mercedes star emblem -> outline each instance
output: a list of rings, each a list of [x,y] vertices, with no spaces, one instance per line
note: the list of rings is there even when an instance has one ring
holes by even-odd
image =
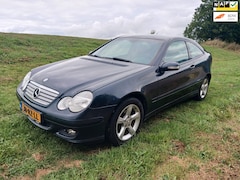
[[[38,97],[40,93],[40,89],[38,88],[36,88],[33,93],[33,97],[36,98]]]

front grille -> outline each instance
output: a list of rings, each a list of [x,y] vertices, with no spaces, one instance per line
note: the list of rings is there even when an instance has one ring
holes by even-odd
[[[25,92],[25,97],[29,99],[30,101],[35,102],[36,102],[42,105],[47,106],[54,101],[59,94],[59,92],[57,91],[32,81],[30,81],[27,86]]]

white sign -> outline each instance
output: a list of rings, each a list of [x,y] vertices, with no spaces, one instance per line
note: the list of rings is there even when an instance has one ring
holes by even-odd
[[[213,12],[213,21],[216,22],[238,22],[238,12]]]

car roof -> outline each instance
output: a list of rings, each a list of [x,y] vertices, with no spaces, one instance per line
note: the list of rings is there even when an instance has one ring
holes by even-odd
[[[120,37],[133,38],[142,38],[151,39],[155,39],[168,40],[176,38],[180,38],[178,37],[173,37],[167,36],[153,35],[126,35],[122,36],[118,36]]]
[[[149,35],[128,35],[120,36],[118,37],[133,38],[139,38],[150,39],[154,39],[167,41],[174,40],[182,40],[195,41],[193,40],[185,37],[171,36],[164,36],[152,34],[147,34]]]

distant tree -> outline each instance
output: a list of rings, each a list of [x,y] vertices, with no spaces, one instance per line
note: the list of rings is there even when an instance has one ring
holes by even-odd
[[[213,22],[213,4],[214,0],[202,0],[200,7],[198,7],[195,11],[192,21],[186,28],[184,32],[184,36],[200,41],[203,41],[211,39],[220,39],[227,42],[235,42],[239,44],[240,44],[240,22],[236,23],[219,23]]]

